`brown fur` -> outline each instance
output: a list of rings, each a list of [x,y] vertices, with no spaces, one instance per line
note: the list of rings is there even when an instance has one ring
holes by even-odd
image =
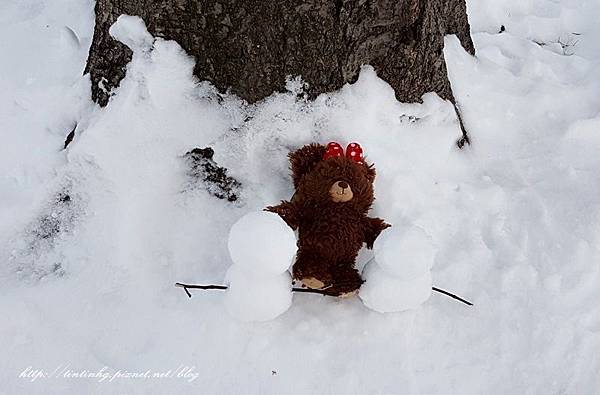
[[[293,229],[299,231],[298,250],[293,270],[294,278],[300,280],[311,277],[325,284],[324,288],[328,294],[337,296],[355,291],[360,287],[363,281],[355,267],[355,258],[364,242],[370,249],[381,231],[390,226],[378,218],[369,218],[367,214],[374,200],[373,183],[376,171],[372,165],[360,164],[344,157],[333,158],[322,160],[326,147],[318,144],[311,144],[289,154],[295,193],[290,201],[282,201],[279,205],[267,207],[266,210],[276,213]],[[353,194],[352,200],[344,202],[333,202],[330,193],[331,186],[338,181],[346,181]]]

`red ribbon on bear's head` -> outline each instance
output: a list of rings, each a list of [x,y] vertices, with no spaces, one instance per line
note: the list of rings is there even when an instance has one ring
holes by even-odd
[[[345,156],[349,159],[361,164],[363,163],[363,151],[360,145],[355,142],[351,142],[347,147]],[[326,151],[323,157],[323,160],[336,157],[340,157],[344,156],[344,152],[342,147],[339,143],[335,142],[329,142],[326,148]]]

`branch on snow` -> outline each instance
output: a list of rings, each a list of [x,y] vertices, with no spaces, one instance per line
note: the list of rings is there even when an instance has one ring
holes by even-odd
[[[188,289],[216,290],[225,290],[229,288],[224,285],[207,285],[187,284],[176,282],[175,287],[183,288],[190,299],[192,296]],[[433,291],[446,295],[472,307],[473,303],[472,303],[456,295],[442,289],[436,287],[432,287]],[[294,287],[291,292],[304,293],[311,293],[316,294],[327,295],[326,290]]]

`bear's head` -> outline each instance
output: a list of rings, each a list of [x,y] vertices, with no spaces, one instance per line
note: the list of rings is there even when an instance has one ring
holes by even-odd
[[[354,143],[349,146],[347,155],[335,151],[341,151],[339,145],[332,150],[332,142],[328,147],[318,144],[307,145],[289,154],[294,185],[296,191],[293,200],[301,201],[317,206],[330,206],[343,205],[362,213],[367,213],[374,200],[373,184],[375,177],[375,168],[362,160],[362,156],[358,157],[361,153],[352,154],[351,147],[360,147]]]

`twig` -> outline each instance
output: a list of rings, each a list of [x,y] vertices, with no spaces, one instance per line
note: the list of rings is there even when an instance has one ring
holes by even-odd
[[[177,282],[175,285],[177,287],[183,288],[190,299],[192,296],[188,289],[217,290],[225,290],[229,288],[224,285],[206,285],[186,284]],[[329,296],[326,289],[319,289],[303,288],[293,287],[291,292],[304,293],[309,293],[325,295]],[[461,302],[470,306],[474,304],[456,295],[449,292],[436,287],[432,287],[432,290],[441,293]]]
[[[432,290],[446,295],[461,302],[466,304],[470,306],[474,306],[472,305],[474,304],[456,295],[449,292],[436,287],[432,287]]]
[[[225,290],[229,287],[222,285],[205,285],[187,284],[176,282],[175,287],[183,288],[187,295],[191,298],[192,296],[188,289],[192,289],[213,290],[213,289],[220,290]],[[303,288],[293,287],[291,292],[306,293],[312,293],[316,294],[327,295],[327,288],[323,289],[319,289]]]
[[[192,296],[188,289],[197,289],[210,290],[214,289],[225,290],[229,288],[227,286],[219,285],[203,285],[185,284],[177,282],[175,285],[176,287],[180,287],[184,289],[184,290],[190,299]]]
[[[466,145],[470,145],[471,141],[467,131],[465,127],[463,118],[461,113],[461,109],[460,105],[455,100],[451,100],[454,107],[462,134],[462,135],[456,142],[456,144],[460,150]]]

